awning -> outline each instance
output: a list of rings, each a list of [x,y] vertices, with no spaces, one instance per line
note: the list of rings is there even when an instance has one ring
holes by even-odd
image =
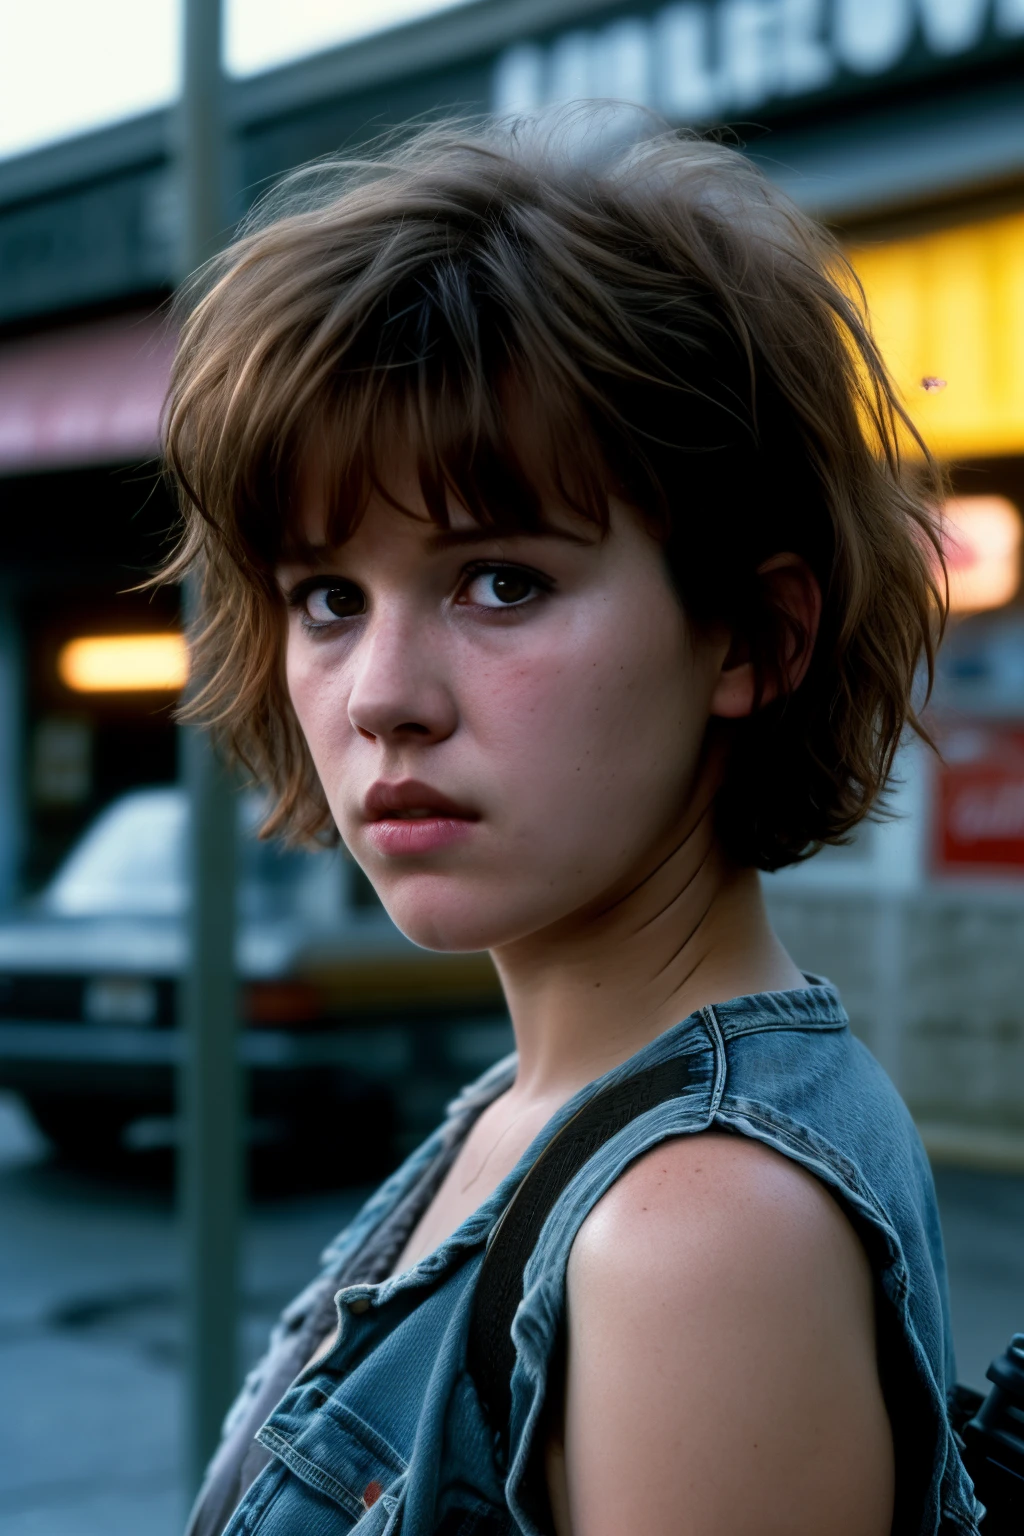
[[[1017,213],[848,251],[865,288],[878,342],[914,418],[934,452],[951,459],[1024,453],[1024,215]],[[174,336],[164,318],[148,312],[37,335],[0,346],[0,474],[102,463],[131,463],[155,454],[159,444],[159,424],[174,348]]]
[[[160,418],[174,349],[174,336],[163,317],[149,313],[129,315],[25,338],[0,346],[0,473],[8,474],[104,463],[128,463],[151,457],[158,450]]]

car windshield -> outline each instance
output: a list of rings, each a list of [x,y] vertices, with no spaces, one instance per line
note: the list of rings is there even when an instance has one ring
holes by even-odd
[[[139,915],[176,917],[184,912],[187,900],[186,859],[187,802],[181,789],[171,786],[137,791],[123,796],[103,811],[76,845],[42,895],[43,909],[61,916]],[[241,840],[239,898],[242,915],[252,918],[284,916],[302,906],[303,888],[313,882],[323,888],[324,863],[330,856],[285,849],[275,842],[261,842],[254,836],[262,813],[258,796],[246,795],[239,800]]]

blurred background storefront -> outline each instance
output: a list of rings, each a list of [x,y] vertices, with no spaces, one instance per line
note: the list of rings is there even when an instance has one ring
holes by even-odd
[[[435,113],[524,112],[587,96],[648,106],[674,124],[723,132],[840,237],[864,286],[882,349],[924,436],[949,469],[948,542],[954,615],[928,717],[944,758],[907,746],[888,822],[866,826],[851,844],[765,881],[774,918],[797,961],[839,983],[855,1024],[907,1097],[938,1167],[962,1379],[976,1382],[1020,1317],[1024,1175],[1024,598],[1021,591],[1024,490],[1024,0],[689,0],[631,5],[582,0],[226,0],[228,152],[235,218],[290,168]],[[167,1150],[178,1047],[173,991],[183,964],[183,801],[174,710],[185,674],[178,593],[137,590],[170,546],[176,514],[157,465],[160,413],[173,347],[166,309],[178,271],[182,203],[176,178],[176,0],[59,7],[69,35],[49,44],[45,4],[0,10],[0,663],[0,1216],[18,1263],[0,1260],[0,1321],[19,1404],[4,1431],[10,1466],[0,1474],[0,1522],[18,1536],[92,1536],[181,1528],[172,1402],[180,1350],[180,1248],[166,1207],[81,1173],[98,1152]],[[351,864],[254,845],[258,802],[243,803],[240,890],[241,1051],[250,1086],[249,1140],[299,1133],[305,1158],[297,1185],[248,1214],[245,1356],[256,1352],[276,1307],[301,1283],[355,1196],[313,1185],[366,1183],[433,1124],[447,1096],[509,1046],[495,978],[485,957],[429,957],[398,936]],[[43,85],[17,95],[18,27]],[[47,1140],[20,1141],[9,1106],[28,1107]],[[88,88],[99,105],[86,129],[62,100]],[[122,1430],[108,1436],[101,1413],[116,1397]],[[57,1368],[63,1387],[59,1426],[47,1384]],[[37,96],[46,96],[50,128],[34,129]]]
[[[357,143],[387,127],[441,111],[528,111],[576,97],[607,96],[645,104],[677,124],[721,127],[801,203],[837,229],[864,284],[881,344],[925,439],[949,465],[954,499],[948,510],[955,615],[931,715],[946,750],[942,767],[909,749],[897,804],[904,818],[769,884],[779,920],[801,962],[830,970],[846,988],[857,1021],[941,1146],[973,1125],[975,1149],[1024,1162],[1024,985],[1024,737],[1024,610],[1020,597],[1024,443],[1024,9],[1023,0],[688,0],[666,5],[610,5],[578,0],[475,0],[261,71],[258,48],[228,83],[236,214],[291,166]],[[99,812],[124,792],[176,777],[172,708],[182,676],[176,595],[132,591],[165,549],[175,515],[154,459],[172,342],[164,309],[174,277],[178,207],[170,112],[160,109],[0,160],[0,515],[5,534],[0,606],[0,899],[8,906],[40,890]],[[861,976],[848,975],[853,921],[880,931]],[[495,992],[478,970],[470,1001],[494,1007]]]

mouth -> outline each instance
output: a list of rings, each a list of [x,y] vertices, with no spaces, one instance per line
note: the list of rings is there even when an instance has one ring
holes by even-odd
[[[479,815],[471,808],[457,802],[431,786],[412,779],[393,782],[378,780],[369,790],[364,805],[364,819],[371,824],[383,821],[417,821],[443,819],[473,822],[479,820]]]
[[[480,819],[476,811],[455,801],[432,787],[414,780],[394,782],[378,781],[371,788],[363,805],[367,836],[379,853],[391,856],[406,856],[428,853],[466,839]]]

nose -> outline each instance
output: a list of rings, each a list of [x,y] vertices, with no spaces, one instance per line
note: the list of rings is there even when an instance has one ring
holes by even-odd
[[[394,614],[380,614],[359,645],[355,660],[355,673],[349,695],[348,712],[351,725],[362,738],[385,745],[416,741],[426,745],[444,740],[454,732],[457,722],[457,706],[438,646],[432,643],[428,628]]]

